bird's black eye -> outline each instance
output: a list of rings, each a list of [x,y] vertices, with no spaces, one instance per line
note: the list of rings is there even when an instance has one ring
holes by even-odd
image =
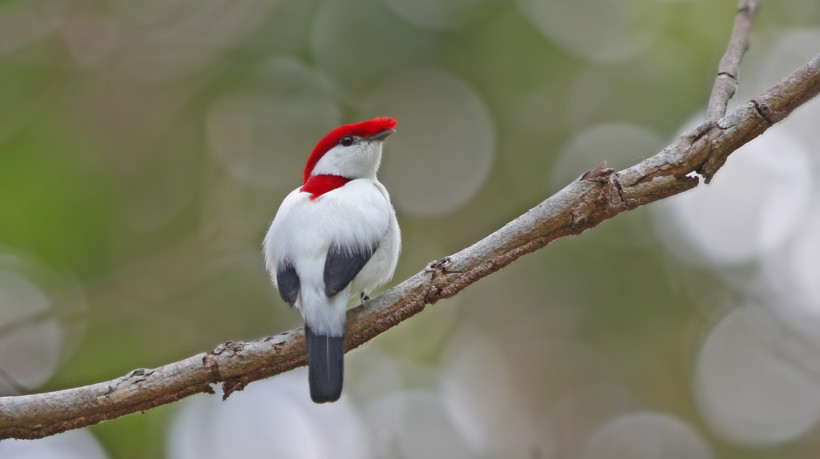
[[[355,140],[353,136],[345,136],[341,138],[340,143],[343,146],[349,146],[353,144]]]

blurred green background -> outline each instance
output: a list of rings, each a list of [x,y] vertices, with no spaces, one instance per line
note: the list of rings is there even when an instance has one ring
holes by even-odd
[[[139,367],[155,367],[207,350],[228,339],[251,340],[302,325],[298,313],[287,308],[269,283],[260,252],[261,240],[282,198],[300,183],[301,169],[314,143],[336,125],[385,114],[399,119],[398,132],[387,141],[380,178],[391,192],[403,232],[404,249],[395,277],[397,282],[492,232],[602,161],[621,169],[657,152],[703,110],[734,19],[735,0],[432,1],[374,0],[8,1],[0,2],[0,274],[0,389],[5,393],[53,390],[108,380]],[[597,447],[592,432],[621,415],[637,412],[672,419],[670,457],[806,458],[820,455],[814,412],[802,428],[760,443],[726,431],[697,398],[696,359],[714,322],[744,300],[741,291],[708,263],[690,263],[665,248],[651,207],[619,216],[582,236],[561,240],[427,310],[348,356],[347,393],[366,424],[376,422],[367,407],[375,396],[438,386],[442,373],[471,387],[464,402],[475,430],[452,421],[457,432],[495,432],[490,440],[470,443],[465,457],[590,457]],[[764,1],[741,77],[741,98],[766,88],[820,50],[820,4],[815,0]],[[110,458],[170,457],[168,425],[180,407],[171,405],[90,428]],[[390,363],[398,376],[384,381],[376,395],[357,390],[357,370],[377,358]],[[372,448],[372,457],[412,457],[412,450]],[[749,261],[732,264],[733,274],[758,269]],[[549,426],[522,438],[520,424]],[[462,349],[489,349],[486,361]],[[635,434],[635,443],[654,436]]]

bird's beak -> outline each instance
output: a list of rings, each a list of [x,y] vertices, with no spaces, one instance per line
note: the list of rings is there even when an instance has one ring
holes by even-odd
[[[396,131],[393,129],[385,129],[370,137],[363,139],[368,142],[373,141],[382,141],[387,137]]]

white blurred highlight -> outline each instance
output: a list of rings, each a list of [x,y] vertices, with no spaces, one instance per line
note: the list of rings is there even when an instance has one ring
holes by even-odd
[[[578,457],[579,452],[584,448],[590,436],[601,426],[602,420],[614,418],[623,414],[641,408],[642,404],[639,398],[633,393],[623,387],[612,384],[595,384],[580,387],[576,390],[567,393],[553,403],[549,413],[555,424],[554,428],[560,441],[561,454],[556,457]]]
[[[469,23],[486,10],[488,6],[498,0],[452,0],[448,1],[430,0],[405,1],[401,0],[384,0],[388,7],[397,15],[409,23],[415,26],[439,30],[445,30],[454,29]]]
[[[44,384],[52,377],[60,362],[72,349],[83,324],[76,320],[69,324],[72,316],[80,313],[86,306],[79,288],[73,281],[50,270],[37,261],[24,255],[7,252],[0,255],[0,395],[9,395],[24,390],[32,390]]]
[[[233,393],[225,403],[217,396],[196,396],[182,402],[171,426],[167,449],[168,457],[179,459],[268,458],[273,457],[310,459],[314,458],[365,459],[371,457],[369,436],[357,411],[346,396],[332,404],[316,405],[309,399],[306,369],[298,369],[264,381],[255,382],[241,392]]]
[[[0,442],[0,457],[4,459],[105,459],[109,457],[92,434],[83,429],[69,431],[56,435],[36,440],[25,440],[7,439]]]
[[[546,459],[556,457],[557,443],[551,419],[545,416],[541,408],[543,388],[533,383],[534,388],[516,384],[517,377],[536,378],[542,371],[519,361],[514,363],[525,366],[523,375],[519,375],[511,362],[528,356],[511,356],[496,342],[488,337],[478,329],[464,326],[452,339],[442,358],[440,369],[439,389],[443,398],[444,408],[454,426],[476,457],[528,457],[533,455]]]
[[[778,31],[779,37],[776,44],[760,65],[759,71],[743,73],[742,78],[747,78],[752,81],[744,92],[748,97],[752,97],[768,88],[772,84],[778,81],[795,69],[803,65],[820,51],[820,28],[804,28]],[[820,176],[820,116],[820,98],[816,97],[799,108],[783,122],[788,128],[789,133],[796,138],[802,139],[807,146],[814,152],[811,157],[816,167],[816,174]]]
[[[744,73],[741,78],[750,80],[755,83],[749,85],[754,93],[747,96],[752,97],[768,88],[771,84],[781,79],[794,69],[803,65],[814,56],[815,56],[820,48],[820,28],[815,27],[811,28],[796,28],[777,31],[777,37],[774,45],[754,72]],[[816,134],[818,129],[809,129],[806,134]],[[790,117],[788,123],[793,126],[793,118]],[[813,127],[817,127],[816,118]]]
[[[464,458],[475,457],[476,453],[469,448],[445,410],[442,395],[430,389],[417,389],[397,392],[369,403],[367,407],[366,414],[371,427],[370,431],[376,442],[376,457],[396,457],[404,459],[449,458]]]
[[[422,67],[408,70],[393,76],[366,96],[362,111],[368,116],[379,114],[394,116],[398,121],[397,134],[387,142],[380,178],[390,191],[392,200],[399,211],[422,216],[432,216],[454,211],[475,195],[483,184],[489,173],[496,145],[494,125],[489,110],[479,94],[465,81],[449,73],[433,68]]]
[[[666,414],[655,412],[634,412],[620,415],[605,423],[588,440],[579,457],[583,459],[711,459],[712,454],[704,439],[688,424],[679,418]]]
[[[711,183],[665,201],[655,208],[656,231],[668,250],[687,263],[709,267],[740,294],[743,306],[730,311],[711,329],[700,347],[695,369],[694,390],[700,412],[713,431],[725,440],[748,447],[768,447],[796,440],[810,433],[820,423],[820,366],[816,357],[820,350],[820,218],[818,183],[820,172],[817,123],[820,101],[815,100],[798,109],[791,117],[733,153]],[[817,29],[786,32],[757,68],[747,72],[749,82],[742,91],[758,93],[815,54],[820,37]],[[733,104],[741,103],[752,94],[739,94]]]
[[[355,359],[350,368],[353,383],[347,393],[353,393],[363,406],[363,411],[374,446],[373,456],[409,459],[420,458],[529,457],[534,454],[543,459],[556,458],[557,444],[550,419],[545,417],[537,401],[529,400],[512,382],[507,360],[496,343],[478,333],[461,332],[450,343],[440,363],[434,367],[418,365],[411,362],[385,362],[385,358],[377,353],[375,361],[369,358],[362,360]],[[388,378],[378,378],[382,369],[388,373]],[[400,381],[395,380],[400,371]]]
[[[482,337],[478,332],[461,334],[453,339],[442,360],[442,390],[445,395],[445,407],[452,417],[458,421],[456,425],[459,430],[477,451],[489,451],[493,443],[497,443],[504,435],[497,435],[498,432],[510,433],[505,427],[514,417],[515,398],[504,357],[494,343]]]
[[[667,9],[661,5],[644,0],[615,0],[604,2],[596,0],[562,1],[517,0],[517,3],[523,14],[533,21],[543,34],[566,52],[591,61],[613,61],[624,60],[636,55],[644,49],[658,33],[663,23],[662,18]]]
[[[816,338],[817,321],[812,334],[800,333],[781,322],[778,317],[759,305],[750,304],[730,312],[713,328],[702,345],[697,361],[695,377],[695,395],[702,414],[713,430],[727,440],[751,447],[769,446],[796,439],[816,426],[820,418],[820,368],[815,357],[820,353],[820,339]]]
[[[246,184],[265,189],[288,191],[301,185],[303,168],[312,149],[325,133],[339,125],[341,121],[340,109],[330,94],[330,84],[325,77],[295,60],[281,58],[269,61],[258,72],[259,83],[246,85],[252,89],[224,96],[213,103],[208,113],[206,129],[209,150],[234,178]]]
[[[261,24],[267,13],[278,2],[259,0],[219,0],[206,3],[183,0],[175,15],[170,15],[161,2],[140,2],[141,11],[129,10],[123,18],[81,2],[75,2],[61,23],[60,36],[77,64],[82,67],[108,76],[137,81],[167,81],[188,77],[204,68],[243,40]],[[129,23],[136,16],[141,16],[141,27]]]
[[[409,25],[388,8],[382,0],[372,0],[353,2],[346,0],[327,0],[322,2],[310,27],[309,52],[317,67],[332,77],[339,87],[354,92],[349,94],[349,102],[354,106],[359,106],[361,91],[369,91],[382,78],[399,69],[429,61],[429,57],[440,50],[440,40],[433,34]]]
[[[24,277],[12,272],[0,271],[0,324],[24,323],[26,324],[11,329],[0,337],[0,369],[17,383],[27,388],[34,388],[46,382],[52,375],[57,365],[62,335],[62,331],[56,319],[49,319],[32,323],[26,323],[26,319],[48,312],[51,308],[51,303],[46,293]],[[0,378],[0,391],[5,392],[4,383],[9,383]]]
[[[773,297],[773,302],[789,317],[796,327],[811,327],[815,333],[820,324],[820,190],[815,190],[811,198],[812,206],[807,212],[806,217],[782,249],[769,255],[762,265],[764,279]]]
[[[367,347],[366,355],[356,352],[348,353],[345,360],[345,369],[344,392],[354,400],[374,400],[393,393],[404,386],[405,373],[413,370],[412,364],[387,355],[377,346]]]
[[[779,125],[772,128],[763,136],[755,139],[733,153],[708,186],[701,186],[665,201],[656,212],[658,232],[668,249],[684,260],[697,264],[731,265],[753,261],[781,246],[792,233],[810,204],[814,179],[807,151],[803,144],[794,140],[788,130]]]
[[[612,122],[595,125],[584,129],[578,132],[572,137],[559,154],[557,162],[551,169],[551,185],[557,188],[562,187],[576,179],[585,171],[593,169],[606,160],[608,167],[619,170],[636,162],[646,155],[657,151],[664,145],[660,137],[651,131],[639,125],[622,122]]]

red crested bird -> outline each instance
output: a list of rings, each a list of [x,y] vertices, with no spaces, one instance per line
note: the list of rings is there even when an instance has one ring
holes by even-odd
[[[346,309],[351,300],[361,298],[366,304],[368,293],[392,279],[401,248],[400,231],[388,193],[376,176],[381,161],[383,140],[395,131],[396,120],[388,117],[378,117],[370,120],[341,126],[331,131],[321,139],[310,154],[304,171],[303,184],[284,199],[264,239],[263,246],[266,267],[283,300],[300,310],[305,323],[311,399],[317,403],[337,401],[341,394],[343,377],[344,340]]]

